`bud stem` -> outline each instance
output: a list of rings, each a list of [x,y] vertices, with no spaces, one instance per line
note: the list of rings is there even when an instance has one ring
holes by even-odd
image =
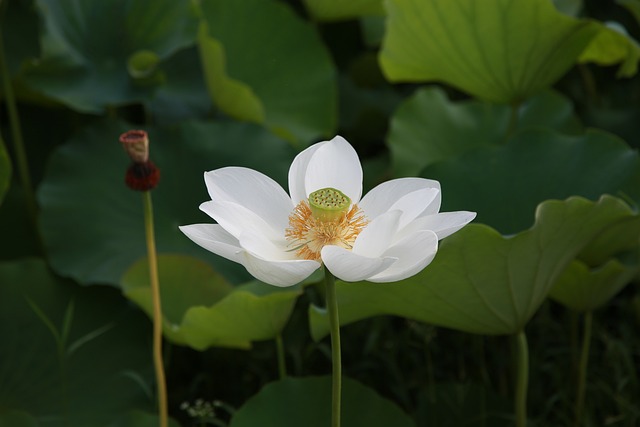
[[[143,191],[144,214],[150,281],[152,293],[153,311],[153,348],[152,348],[157,388],[157,394],[160,423],[160,427],[167,427],[168,419],[167,393],[162,350],[162,315],[158,273],[156,249],[154,233],[153,210],[150,191]]]

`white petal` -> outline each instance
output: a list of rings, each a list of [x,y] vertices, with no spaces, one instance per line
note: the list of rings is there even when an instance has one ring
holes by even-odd
[[[250,274],[256,278],[264,282],[272,285],[281,287],[292,286],[299,283],[311,275],[314,271],[320,267],[320,263],[315,261],[307,260],[269,261],[260,258],[244,250],[242,263]]]
[[[392,206],[405,196],[409,194],[420,190],[431,189],[440,190],[440,185],[437,181],[420,178],[401,178],[384,182],[374,188],[363,197],[358,206],[362,209],[369,219],[373,219],[387,211],[391,210]],[[422,212],[438,212],[441,201],[441,196],[439,191],[432,200],[425,200]]]
[[[362,193],[362,168],[357,153],[343,137],[337,136],[318,147],[308,160],[304,176],[305,198],[311,193],[317,190],[330,187],[339,190],[349,197],[353,203],[358,203]]]
[[[192,225],[180,226],[179,229],[190,239],[202,247],[218,255],[235,262],[241,263],[242,258],[240,245],[237,239],[230,234],[217,224],[194,224]]]
[[[324,263],[331,273],[338,278],[345,281],[356,281],[365,280],[389,268],[397,260],[394,258],[381,258],[377,257],[373,258],[367,257],[353,253],[353,252],[338,246],[324,246],[321,252],[321,256]]]
[[[412,276],[416,274],[426,267],[434,258],[436,254],[438,245],[438,238],[436,234],[430,231],[421,231],[404,239],[397,244],[388,249],[383,256],[397,258],[398,260],[387,269],[378,274],[367,279],[372,282],[392,282],[402,280]]]
[[[288,177],[289,192],[294,206],[296,206],[300,201],[309,199],[305,187],[305,178],[308,165],[315,152],[324,145],[328,143],[327,141],[314,144],[301,152],[295,157],[290,167]]]
[[[362,231],[355,240],[352,251],[357,254],[367,257],[378,257],[391,246],[392,240],[398,229],[402,212],[397,209],[379,216],[369,223]]]
[[[476,216],[476,212],[460,211],[450,212],[441,213],[425,216],[418,218],[407,226],[400,234],[407,235],[420,230],[430,230],[436,233],[439,239],[442,239],[454,233],[459,230],[474,219]]]
[[[251,253],[267,261],[288,260],[296,259],[295,251],[289,251],[286,245],[286,240],[278,241],[273,241],[262,234],[256,233],[245,232],[240,234],[239,239],[240,246]]]
[[[288,225],[288,217],[294,206],[291,200],[282,187],[273,180],[265,175],[252,169],[237,167],[227,167],[204,173],[205,181],[210,196],[213,201],[219,202],[223,201],[236,203],[253,212],[277,229],[285,229]]]
[[[209,201],[201,204],[200,209],[218,222],[224,229],[237,238],[244,232],[264,235],[275,241],[284,240],[284,229],[280,230],[274,229],[273,225],[267,223],[264,219],[254,212],[245,207],[233,202],[223,201]]]

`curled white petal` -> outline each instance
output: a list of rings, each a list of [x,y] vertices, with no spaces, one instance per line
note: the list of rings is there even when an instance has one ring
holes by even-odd
[[[200,246],[218,255],[235,262],[240,263],[242,259],[242,249],[237,239],[217,224],[193,224],[178,227],[187,237]]]
[[[392,209],[393,205],[400,202],[403,197],[420,190],[438,190],[438,193],[431,192],[423,194],[424,200],[420,206],[421,210],[420,214],[427,212],[437,212],[440,207],[441,199],[439,182],[422,178],[399,178],[382,183],[375,187],[365,195],[359,203],[359,207],[363,210],[369,219],[373,219],[378,216]]]
[[[326,266],[333,275],[342,280],[351,282],[354,281],[367,280],[372,277],[389,268],[398,259],[389,257],[382,258],[378,257],[372,258],[360,255],[338,246],[325,246],[321,252],[323,261]]]
[[[204,173],[206,187],[213,202],[232,202],[242,206],[258,215],[275,228],[284,230],[288,223],[288,217],[294,205],[284,189],[271,178],[255,170],[239,167],[227,167]]]
[[[279,241],[274,241],[259,233],[244,232],[239,235],[239,245],[244,249],[267,261],[273,261],[292,260],[296,259],[295,251],[289,251],[286,245],[286,241],[283,239]]]
[[[283,260],[273,261],[265,260],[247,251],[242,251],[242,264],[252,276],[268,284],[280,287],[292,286],[299,283],[311,275],[314,271],[320,267],[320,263],[309,260]]]
[[[460,211],[454,212],[447,212],[424,216],[418,218],[407,226],[400,233],[401,237],[405,236],[420,230],[430,230],[436,233],[440,240],[456,232],[473,220],[476,216],[476,212]]]
[[[407,237],[388,249],[382,256],[393,257],[398,260],[383,271],[367,279],[372,282],[392,282],[402,280],[412,276],[424,269],[434,258],[436,254],[438,246],[438,237],[433,231],[421,231]]]

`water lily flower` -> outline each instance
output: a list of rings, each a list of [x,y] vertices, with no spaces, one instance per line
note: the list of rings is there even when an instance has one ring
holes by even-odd
[[[344,138],[337,136],[331,140],[316,143],[298,154],[291,165],[288,177],[289,195],[274,180],[255,170],[239,167],[228,167],[206,172],[204,178],[211,199],[199,207],[218,224],[196,224],[179,227],[183,233],[200,246],[220,256],[241,264],[257,279],[275,286],[289,286],[299,283],[324,264],[333,275],[344,281],[394,282],[415,275],[430,263],[436,255],[439,240],[455,232],[471,221],[477,214],[466,211],[439,213],[441,201],[440,185],[437,181],[420,178],[404,178],[387,181],[375,187],[362,198],[362,169],[357,153]]]

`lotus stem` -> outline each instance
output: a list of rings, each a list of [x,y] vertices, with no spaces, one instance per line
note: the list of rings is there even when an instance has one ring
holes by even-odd
[[[526,427],[527,423],[527,398],[529,367],[529,360],[527,339],[524,331],[520,331],[516,336],[517,342],[517,369],[516,384],[515,405],[516,427]]]
[[[332,408],[331,427],[340,427],[341,419],[341,380],[342,378],[340,332],[340,328],[337,299],[335,285],[335,278],[325,266],[325,275],[326,305],[328,310],[330,326],[331,336],[332,364]]]
[[[283,342],[282,335],[278,334],[275,339],[276,343],[278,366],[279,378],[284,379],[287,375],[286,360]]]

